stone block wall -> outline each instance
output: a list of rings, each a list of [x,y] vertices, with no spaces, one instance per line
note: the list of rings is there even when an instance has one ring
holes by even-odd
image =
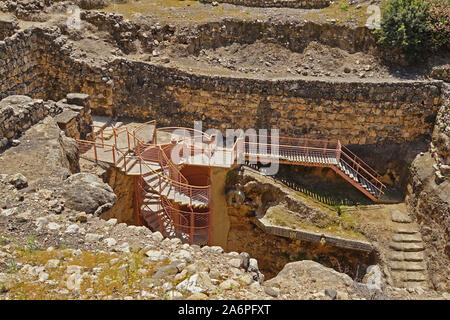
[[[18,23],[16,19],[15,19],[11,16],[4,16],[0,17],[0,40],[2,40],[13,35],[18,27]]]
[[[2,141],[1,146],[3,147],[7,142],[7,140],[16,137],[46,116],[49,115],[54,115],[62,111],[54,102],[45,102],[39,99],[35,99],[25,96],[10,96],[0,101],[0,138]]]
[[[223,3],[228,3],[232,4],[253,7],[275,7],[298,8],[322,8],[326,7],[330,4],[330,0],[219,0],[216,2]],[[214,0],[201,0],[201,2],[210,3],[215,2]]]
[[[43,85],[46,71],[45,64],[43,60],[43,53],[45,49],[42,45],[39,34],[33,29],[29,29],[24,31],[16,33],[0,42],[0,100],[10,95],[26,95],[42,99],[46,99],[46,89]]]
[[[91,127],[92,122],[90,108],[87,95],[80,95],[86,103],[77,105],[67,103],[74,102],[70,98],[77,94],[69,94],[68,98],[57,102],[51,101],[44,101],[41,99],[33,99],[29,97],[20,95],[12,95],[0,101],[0,148],[7,146],[14,138],[18,137],[25,131],[33,125],[48,116],[54,117],[54,118],[61,130],[63,130],[68,137],[79,139],[80,138],[85,139],[91,131]]]
[[[89,95],[83,94],[69,93],[66,99],[62,99],[56,103],[63,111],[54,117],[59,127],[64,130],[67,136],[77,139],[87,139],[92,131],[91,124],[92,126],[91,110],[90,106]]]
[[[347,239],[334,236],[331,236],[317,233],[303,230],[299,230],[290,228],[271,225],[267,223],[261,219],[255,219],[254,221],[257,226],[267,233],[287,238],[318,243],[326,243],[331,246],[355,250],[370,252],[374,249],[369,242]]]
[[[192,127],[194,120],[203,120],[204,128],[232,129],[265,128],[279,128],[282,135],[305,136],[316,138],[339,139],[345,144],[398,143],[415,141],[431,134],[437,112],[442,103],[442,81],[420,81],[384,82],[363,80],[354,82],[338,80],[329,81],[296,79],[265,80],[203,75],[185,72],[178,69],[143,62],[118,59],[106,65],[92,65],[81,59],[73,58],[66,39],[56,28],[48,29],[33,28],[19,33],[0,42],[0,53],[8,58],[0,61],[0,98],[12,94],[25,94],[35,98],[61,100],[70,92],[80,92],[90,95],[90,104],[96,114],[128,116],[144,120],[156,119],[160,125],[174,125]]]
[[[442,175],[450,176],[450,84],[444,84],[442,97],[443,103],[439,110],[433,132],[432,137],[431,151],[434,158],[440,168]]]
[[[115,90],[115,103],[118,108],[118,114],[145,119],[155,119],[162,124],[192,127],[195,120],[203,120],[204,128],[232,129],[265,128],[278,128],[283,135],[306,136],[314,138],[340,139],[344,144],[364,144],[384,142],[392,142],[401,143],[418,139],[431,134],[436,114],[441,102],[441,81],[383,82],[360,82],[289,80],[262,80],[200,75],[182,72],[178,70],[138,62],[122,61],[114,68],[115,82],[122,86]],[[131,82],[124,81],[132,76]]]

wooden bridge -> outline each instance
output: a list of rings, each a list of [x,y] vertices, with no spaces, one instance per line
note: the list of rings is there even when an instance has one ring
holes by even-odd
[[[231,147],[220,147],[214,137],[191,129],[173,127],[157,128],[154,120],[135,127],[126,127],[105,129],[93,127],[92,140],[77,140],[81,156],[92,160],[110,163],[128,175],[135,176],[135,213],[139,224],[161,232],[166,237],[177,237],[185,242],[201,244],[210,243],[212,226],[211,171],[201,177],[196,177],[196,183],[191,182],[190,177],[182,173],[184,168],[194,166],[231,168],[235,163],[241,164],[245,161],[263,161],[267,163],[276,162],[304,166],[329,167],[373,201],[380,201],[386,187],[380,180],[380,176],[362,160],[345,147],[338,141],[283,137],[239,136],[234,139]]]

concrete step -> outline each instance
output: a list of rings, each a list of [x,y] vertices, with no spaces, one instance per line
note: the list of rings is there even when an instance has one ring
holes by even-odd
[[[397,242],[414,243],[418,243],[422,242],[422,238],[420,234],[418,233],[414,233],[416,234],[394,234],[392,237],[392,241]]]
[[[424,250],[424,246],[423,243],[411,243],[397,242],[393,242],[389,244],[390,248],[396,251],[413,252],[423,251]]]
[[[391,270],[411,271],[425,271],[426,269],[425,263],[423,262],[400,261],[399,261],[391,261],[389,264]]]
[[[417,252],[410,252],[396,251],[392,251],[389,256],[389,260],[394,261],[411,261],[420,262],[424,260],[424,256],[423,251]]]

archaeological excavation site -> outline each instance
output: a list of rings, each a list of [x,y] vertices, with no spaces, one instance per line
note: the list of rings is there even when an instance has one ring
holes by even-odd
[[[450,299],[450,72],[450,18],[447,0],[432,0],[402,8],[426,12],[430,44],[423,47],[389,45],[391,18],[400,0],[183,0],[0,0],[0,300],[446,300]],[[441,22],[438,29],[432,24],[437,15]]]

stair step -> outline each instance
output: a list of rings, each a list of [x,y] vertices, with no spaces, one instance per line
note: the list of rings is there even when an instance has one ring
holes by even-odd
[[[417,252],[410,252],[396,251],[392,251],[389,257],[390,261],[412,261],[419,262],[423,261],[424,257],[423,251]]]
[[[392,240],[395,242],[416,243],[418,243],[422,242],[422,239],[420,234],[418,233],[414,233],[416,234],[395,234],[392,236]]]
[[[412,221],[410,217],[405,213],[402,212],[398,210],[392,210],[391,213],[391,219],[393,222],[402,223],[411,223]]]
[[[393,270],[391,273],[393,277],[394,281],[407,282],[418,282],[425,281],[428,279],[427,278],[423,272],[415,271],[405,271]]]
[[[396,251],[413,252],[423,251],[424,250],[424,246],[423,243],[412,243],[396,242],[392,242],[389,246],[390,246],[390,248]]]
[[[426,267],[424,263],[422,262],[401,261],[400,261],[391,261],[389,264],[391,270],[411,271],[425,271]]]
[[[420,281],[402,281],[401,283],[402,287],[406,288],[410,288],[414,289],[416,288],[420,288],[424,289],[426,286],[424,282],[426,280],[422,280]]]
[[[401,225],[397,226],[395,232],[398,234],[416,234],[420,232],[414,227],[413,227],[406,225],[402,224],[404,225]]]

